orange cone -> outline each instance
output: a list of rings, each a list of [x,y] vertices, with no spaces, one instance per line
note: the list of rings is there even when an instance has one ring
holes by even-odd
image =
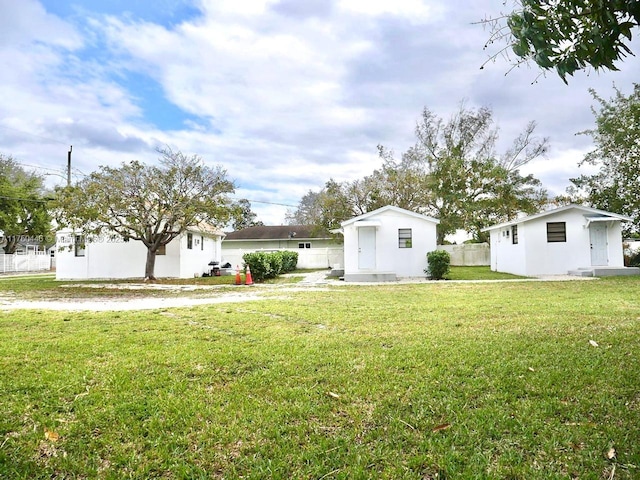
[[[253,285],[253,282],[251,274],[249,265],[247,265],[246,270],[246,276],[245,285]]]
[[[242,283],[240,273],[239,266],[237,265],[235,281],[235,285],[241,285]]]

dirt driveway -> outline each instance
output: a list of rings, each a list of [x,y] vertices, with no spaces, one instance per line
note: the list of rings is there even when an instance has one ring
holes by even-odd
[[[94,288],[124,289],[149,292],[147,295],[133,297],[85,298],[67,298],[56,300],[21,300],[14,297],[0,297],[0,311],[7,311],[21,309],[54,310],[61,311],[116,311],[162,309],[215,304],[248,302],[258,300],[287,298],[288,293],[299,291],[326,290],[333,287],[361,285],[370,286],[376,283],[347,283],[333,279],[327,279],[326,271],[316,271],[304,274],[304,279],[297,284],[259,285],[217,288],[180,285],[152,284],[96,284]],[[548,281],[561,281],[594,279],[586,277],[554,276],[550,277],[513,280],[492,280],[475,282]],[[429,279],[400,279],[397,283],[429,283]],[[159,290],[164,290],[162,297],[153,294]],[[189,296],[195,290],[199,290],[198,296]],[[87,284],[81,285],[86,288]]]

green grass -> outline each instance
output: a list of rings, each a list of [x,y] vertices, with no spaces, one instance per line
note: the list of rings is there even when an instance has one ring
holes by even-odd
[[[541,479],[640,478],[640,299],[637,295],[640,279],[627,277],[584,282],[434,283],[337,288],[288,294],[289,298],[195,308],[138,312],[82,313],[38,311],[0,312],[0,478],[234,478]],[[606,458],[612,446],[616,456]]]
[[[497,272],[491,271],[489,266],[451,266],[449,274],[445,277],[450,280],[493,280],[516,279],[525,278],[522,277],[506,273]]]

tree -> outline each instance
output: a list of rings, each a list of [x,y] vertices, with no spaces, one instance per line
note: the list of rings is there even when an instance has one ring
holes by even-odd
[[[593,90],[589,90],[599,105],[599,109],[592,108],[596,123],[596,128],[581,133],[589,135],[593,138],[595,149],[588,153],[581,163],[599,167],[599,171],[592,175],[582,175],[571,180],[573,188],[568,189],[571,200],[575,202],[583,202],[596,208],[626,215],[634,219],[632,224],[624,226],[626,235],[640,234],[640,84],[635,84],[633,92],[627,96],[614,86],[615,96],[608,100],[602,98]]]
[[[361,206],[360,181],[338,183],[333,179],[329,179],[321,190],[316,192],[310,190],[301,200],[296,210],[292,212],[287,212],[286,219],[288,224],[293,225],[299,224],[304,225],[312,225],[318,227],[318,231],[324,231],[339,228],[341,222],[361,213],[365,213],[367,210],[360,210]]]
[[[534,138],[536,123],[530,122],[522,133],[512,142],[512,146],[501,155],[496,153],[497,131],[493,124],[493,113],[487,106],[475,110],[466,108],[463,101],[456,113],[446,122],[425,108],[421,119],[416,128],[417,143],[403,157],[403,162],[410,162],[417,167],[422,166],[422,174],[415,174],[415,185],[425,193],[421,199],[423,212],[440,219],[437,242],[442,245],[445,236],[461,229],[471,232],[477,241],[486,241],[486,234],[480,231],[488,225],[513,218],[520,211],[531,213],[537,211],[546,200],[546,192],[532,175],[522,176],[519,169],[533,160],[546,154],[548,140]]]
[[[12,157],[0,154],[0,229],[6,242],[4,250],[7,255],[15,252],[21,238],[32,238],[45,239],[51,232],[51,219],[47,206],[48,201],[44,197],[45,191],[43,177],[31,172],[25,171]]]
[[[442,244],[446,235],[462,229],[472,232],[477,241],[486,241],[486,234],[480,231],[490,224],[514,218],[518,212],[535,213],[546,201],[546,192],[532,175],[522,176],[519,169],[534,159],[544,155],[547,149],[547,139],[534,138],[535,122],[529,123],[523,132],[501,156],[496,155],[497,130],[493,126],[493,114],[489,108],[469,109],[462,103],[454,116],[446,122],[425,108],[416,129],[417,143],[396,160],[392,151],[382,146],[378,147],[383,166],[370,175],[356,181],[339,183],[331,180],[318,192],[309,192],[301,201],[297,210],[288,217],[296,222],[321,226],[327,229],[337,228],[342,221],[387,205],[391,205],[439,218],[437,243]]]
[[[234,208],[226,195],[234,191],[234,184],[227,179],[226,171],[219,166],[213,168],[205,166],[198,155],[187,156],[180,152],[166,148],[158,150],[160,154],[159,166],[148,166],[136,161],[121,164],[119,168],[103,166],[73,187],[59,189],[57,203],[62,213],[61,220],[67,225],[80,228],[86,233],[98,233],[104,230],[117,233],[125,239],[141,241],[147,248],[145,268],[145,277],[154,281],[155,260],[158,249],[182,234],[187,228],[203,224],[224,225],[230,220]]]
[[[262,221],[256,220],[257,214],[252,211],[250,201],[247,199],[239,199],[233,207],[231,228],[236,231],[255,226],[263,226],[264,224]]]
[[[566,84],[566,76],[590,66],[597,70],[618,70],[615,64],[628,55],[634,55],[628,45],[632,38],[632,31],[640,25],[640,1],[633,0],[519,0],[520,8],[506,15],[495,18],[489,18],[480,23],[491,25],[491,34],[486,46],[496,41],[506,41],[508,46],[518,58],[516,64],[533,61],[543,70],[554,69]]]

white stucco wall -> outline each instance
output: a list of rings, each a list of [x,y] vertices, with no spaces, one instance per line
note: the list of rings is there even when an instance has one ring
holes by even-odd
[[[527,276],[565,274],[570,270],[591,266],[591,246],[590,233],[584,211],[576,210],[565,210],[560,212],[524,222],[518,224],[518,244],[512,244],[511,226],[491,230],[491,270]],[[607,250],[608,266],[623,266],[621,229],[619,221],[607,222]],[[548,242],[546,226],[547,222],[566,222],[566,242]],[[510,232],[508,237],[504,235],[505,230]]]
[[[124,242],[117,238],[111,238],[108,234],[95,237],[93,242],[86,243],[84,256],[76,257],[71,233],[63,231],[57,234],[56,279],[111,279],[144,278],[147,249],[141,241]],[[207,264],[211,261],[220,258],[220,237],[205,237],[204,250],[200,250],[200,243],[195,244],[195,240],[200,238],[200,234],[194,233],[194,244],[192,250],[186,250],[186,234],[175,239],[166,246],[166,255],[156,255],[155,276],[159,278],[173,277],[192,278],[195,274],[200,275],[210,269]]]
[[[399,277],[425,277],[424,269],[428,266],[426,256],[428,252],[436,250],[436,223],[427,219],[423,219],[392,210],[388,210],[366,218],[366,221],[379,220],[381,225],[375,228],[376,247],[375,258],[375,268],[362,271],[359,267],[359,242],[357,223],[343,225],[344,233],[344,263],[345,275],[351,274],[377,272],[389,272],[394,273]],[[412,248],[399,248],[398,229],[412,228]]]

